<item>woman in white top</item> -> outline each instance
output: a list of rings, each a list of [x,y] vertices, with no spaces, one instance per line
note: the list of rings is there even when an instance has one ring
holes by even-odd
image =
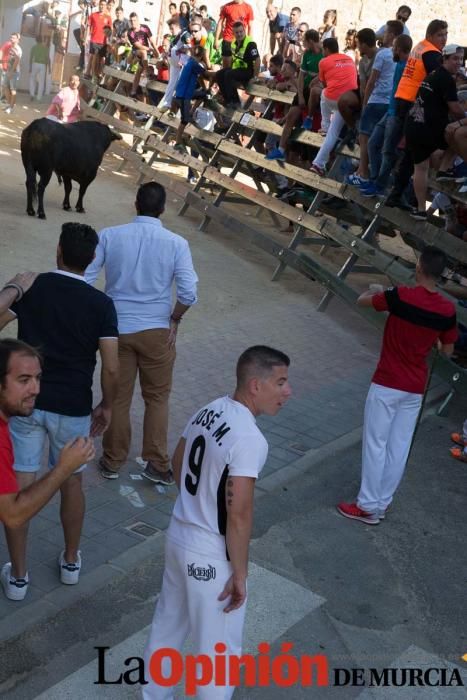
[[[319,29],[320,40],[323,41],[328,38],[336,38],[337,12],[336,10],[327,10],[324,14],[323,21],[323,25]]]

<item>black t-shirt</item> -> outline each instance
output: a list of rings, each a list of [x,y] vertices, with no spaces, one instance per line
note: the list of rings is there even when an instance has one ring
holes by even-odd
[[[449,121],[449,113],[448,102],[454,102],[458,101],[455,79],[445,68],[441,66],[422,81],[415,102],[408,115],[408,123],[412,130],[416,127],[428,131],[434,136],[442,135]]]
[[[428,75],[442,65],[442,55],[440,51],[427,51],[422,54],[422,60],[426,71]]]
[[[40,393],[36,401],[36,408],[68,416],[88,416],[92,409],[92,384],[99,339],[103,338],[118,337],[117,316],[113,302],[108,296],[77,277],[55,272],[39,274],[31,288],[19,302],[13,304],[11,310],[18,316],[18,338],[39,349],[43,356],[43,367]]]

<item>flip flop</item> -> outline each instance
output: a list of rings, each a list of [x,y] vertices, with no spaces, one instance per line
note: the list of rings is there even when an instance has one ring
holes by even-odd
[[[459,447],[454,447],[450,448],[450,453],[453,458],[457,460],[462,462],[467,463],[467,453],[466,453]]]

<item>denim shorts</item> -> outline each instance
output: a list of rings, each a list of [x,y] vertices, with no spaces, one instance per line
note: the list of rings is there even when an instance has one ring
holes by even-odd
[[[12,92],[16,92],[16,91],[20,76],[20,72],[15,72],[10,78],[8,74],[5,70],[2,77],[3,86],[8,89]]]
[[[60,451],[66,443],[77,437],[89,437],[91,415],[77,417],[67,416],[38,409],[34,409],[33,413],[27,417],[16,416],[10,419],[9,424],[15,458],[14,471],[33,473],[39,471],[47,439],[49,444],[49,452],[48,465],[50,470],[56,465]],[[84,464],[74,472],[80,473],[88,465]]]
[[[366,105],[361,114],[359,126],[359,133],[370,136],[374,128],[387,111],[389,105],[380,103],[371,103]]]

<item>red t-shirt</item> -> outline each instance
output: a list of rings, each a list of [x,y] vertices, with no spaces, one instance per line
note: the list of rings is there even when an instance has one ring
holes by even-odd
[[[11,45],[12,45],[10,41],[6,41],[0,48],[1,53],[2,52],[1,66],[3,71],[8,71],[9,65],[9,56]]]
[[[4,419],[0,418],[0,495],[15,493],[19,491],[15,473],[13,469],[14,459],[12,442],[9,431],[8,424]]]
[[[325,83],[324,96],[331,100],[337,100],[344,92],[356,90],[358,86],[356,66],[352,58],[345,54],[335,53],[322,58],[319,64],[319,78],[321,82]]]
[[[220,9],[220,21],[226,20],[222,35],[223,40],[230,42],[234,40],[233,27],[234,23],[241,21],[248,33],[248,28],[251,24],[254,18],[252,7],[246,3],[229,2]]]
[[[104,45],[107,40],[104,31],[104,27],[110,27],[112,30],[112,21],[110,16],[106,13],[94,12],[89,16],[90,38],[92,43]]]
[[[428,371],[426,360],[433,346],[438,339],[444,344],[454,343],[457,338],[456,312],[453,304],[437,292],[431,292],[421,286],[415,287],[395,287],[372,297],[373,308],[378,311],[389,311],[390,314],[386,322],[380,359],[372,381],[377,384],[410,393],[423,394],[426,387]]]

